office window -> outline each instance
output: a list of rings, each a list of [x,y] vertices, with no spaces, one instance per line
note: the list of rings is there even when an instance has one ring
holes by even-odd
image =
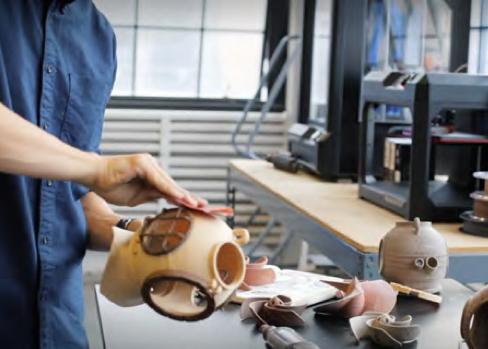
[[[471,9],[470,37],[469,52],[468,72],[474,74],[488,74],[488,55],[487,51],[488,47],[488,2],[485,0],[472,0]]]
[[[326,127],[326,120],[328,107],[329,87],[330,56],[331,44],[332,18],[332,0],[316,0],[313,33],[312,62],[311,84],[310,95],[310,120]]]
[[[117,38],[118,71],[113,96],[198,98],[231,99],[248,99],[254,94],[260,78],[264,43],[267,0],[95,0],[96,5],[107,17],[113,25]]]
[[[448,71],[449,67],[452,11],[445,0],[370,0],[368,15],[368,44],[366,57],[368,70],[375,69],[382,70],[387,68],[413,71],[417,70],[426,71]]]
[[[424,55],[423,62],[424,66],[427,71],[449,71],[451,47],[452,19],[452,11],[445,0],[429,0],[427,3],[425,24],[424,47]]]

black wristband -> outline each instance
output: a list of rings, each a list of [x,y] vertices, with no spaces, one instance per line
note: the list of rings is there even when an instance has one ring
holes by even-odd
[[[128,230],[128,227],[133,220],[134,219],[130,218],[125,217],[123,218],[122,218],[117,222],[116,227],[123,229]]]

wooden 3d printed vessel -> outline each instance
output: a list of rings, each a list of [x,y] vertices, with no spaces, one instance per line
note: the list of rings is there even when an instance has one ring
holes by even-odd
[[[461,335],[470,349],[483,349],[488,348],[488,287],[485,287],[470,298],[465,305],[463,311],[461,323]]]
[[[433,228],[431,222],[422,222],[417,218],[412,222],[400,222],[389,232],[385,236],[381,241],[379,254],[380,272],[385,280],[402,284],[414,288],[433,293],[440,292],[442,287],[440,281],[446,277],[448,265],[448,253],[447,244],[443,236]]]
[[[115,228],[110,254],[102,279],[101,292],[109,299],[120,306],[133,306],[145,302],[160,314],[179,320],[194,321],[209,317],[214,310],[225,304],[244,279],[245,267],[245,258],[240,246],[249,240],[249,235],[246,229],[232,229],[224,222],[215,216],[187,209],[179,208],[164,211],[154,218],[146,218],[142,228],[135,233]]]

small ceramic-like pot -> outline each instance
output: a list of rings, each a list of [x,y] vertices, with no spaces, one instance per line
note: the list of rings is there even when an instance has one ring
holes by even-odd
[[[246,270],[244,280],[238,289],[245,290],[250,290],[254,286],[258,286],[268,284],[275,282],[280,270],[279,268],[273,265],[268,265],[268,259],[266,256],[262,256],[255,261],[251,262],[249,257],[246,257]]]
[[[463,311],[461,323],[461,335],[470,349],[483,349],[488,348],[488,287],[486,287],[478,292],[469,299],[465,305]]]
[[[448,250],[446,241],[442,235],[432,227],[431,222],[422,222],[417,218],[412,222],[400,222],[389,232],[385,236],[380,243],[379,260],[379,266],[380,272],[384,279],[390,282],[395,282],[428,292],[436,293],[442,291],[441,280],[446,277],[448,265]]]

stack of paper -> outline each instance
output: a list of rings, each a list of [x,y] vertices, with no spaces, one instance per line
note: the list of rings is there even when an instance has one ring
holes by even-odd
[[[245,300],[251,298],[271,298],[277,295],[283,295],[289,297],[292,301],[292,305],[304,305],[308,306],[328,300],[336,296],[337,289],[321,281],[321,280],[332,281],[343,281],[343,279],[312,273],[286,269],[281,271],[278,275],[277,280],[273,283],[260,286],[254,286],[250,291],[244,291],[238,290],[236,294],[233,298],[233,302],[241,303]]]

